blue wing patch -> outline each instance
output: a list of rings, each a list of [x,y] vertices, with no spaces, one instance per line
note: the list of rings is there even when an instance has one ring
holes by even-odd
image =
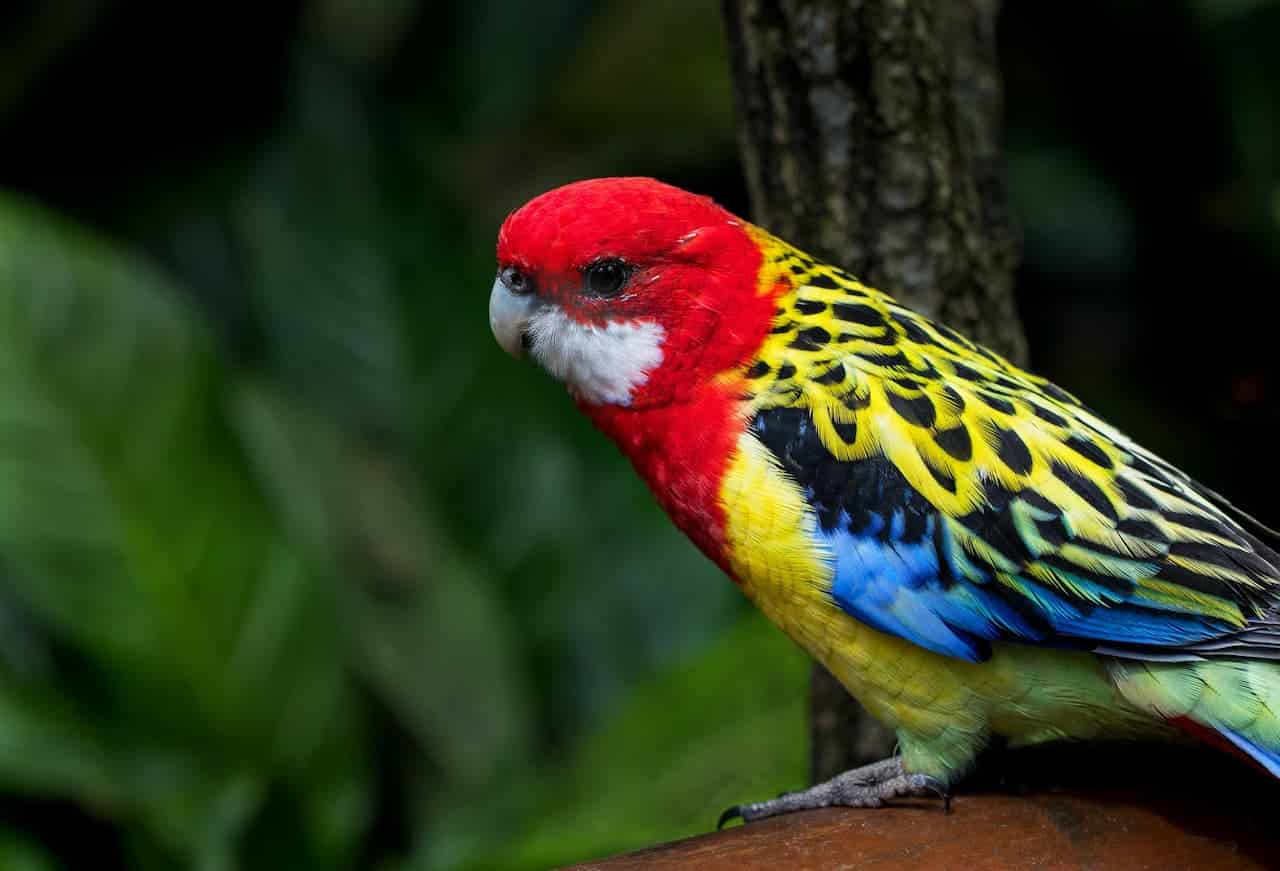
[[[822,445],[807,409],[778,408],[759,413],[752,429],[802,489],[818,520],[817,544],[831,556],[831,596],[842,610],[864,623],[938,653],[976,662],[989,656],[989,641],[1005,640],[1098,650],[1117,656],[1173,656],[1176,649],[1241,632],[1241,628],[1222,620],[1136,597],[1136,580],[1155,567],[1132,560],[1114,573],[1092,570],[1031,552],[1017,530],[1009,507],[1014,494],[992,488],[985,505],[968,517],[952,518],[939,513],[884,456],[849,462],[835,459]],[[960,545],[960,534],[978,532],[987,546],[1000,552],[1003,564],[1023,567],[998,577],[994,566]],[[1075,595],[1029,576],[1025,567],[1037,561],[1069,579]],[[1049,505],[1034,506],[1043,519],[1036,531],[1041,535],[1067,534],[1053,528]],[[1208,648],[1190,648],[1182,652],[1194,659]]]
[[[903,638],[936,652],[976,662],[989,654],[984,642],[1012,634],[1030,639],[1039,637],[1039,631],[1001,599],[964,584],[943,585],[943,575],[954,575],[954,566],[945,566],[948,552],[946,525],[937,516],[926,517],[924,535],[907,541],[905,515],[899,510],[886,522],[878,515],[859,533],[850,532],[847,523],[817,532],[833,559],[831,595],[843,610],[870,626]]]
[[[990,579],[980,584],[958,576],[954,560],[958,553],[950,539],[947,521],[936,515],[926,518],[926,536],[904,541],[902,516],[899,512],[887,524],[878,520],[856,534],[843,525],[816,533],[832,557],[831,595],[842,610],[870,626],[903,638],[932,651],[976,662],[990,655],[987,642],[1000,639],[1083,647],[1092,646],[1086,642],[1112,642],[1166,647],[1214,638],[1229,630],[1225,623],[1191,615],[1142,609],[1119,603],[1109,606],[1070,600],[1044,587],[1034,588],[1035,598],[1016,608],[1017,596]]]

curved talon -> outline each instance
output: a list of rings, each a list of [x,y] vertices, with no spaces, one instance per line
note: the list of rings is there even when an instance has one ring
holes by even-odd
[[[941,798],[948,799],[950,795],[950,790],[948,786],[938,779],[929,775],[919,775],[920,781],[923,787],[932,791]]]
[[[944,814],[949,814],[951,810],[952,792],[950,786],[936,778],[928,775],[919,775],[921,785],[925,788],[930,790],[943,800]]]
[[[742,815],[742,805],[734,805],[722,812],[717,822],[716,831],[722,830],[726,823],[736,818],[742,819],[745,825],[745,820]]]

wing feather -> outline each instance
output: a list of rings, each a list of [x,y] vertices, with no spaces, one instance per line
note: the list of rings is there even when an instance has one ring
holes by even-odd
[[[1118,656],[1173,658],[1280,655],[1280,536],[1099,418],[1070,394],[829,266],[782,258],[779,269],[803,263],[795,293],[780,309],[776,328],[760,357],[775,377],[755,383],[756,431],[813,503],[833,558],[833,597],[858,618],[947,654],[979,659],[987,641],[1005,639],[1079,646]]]

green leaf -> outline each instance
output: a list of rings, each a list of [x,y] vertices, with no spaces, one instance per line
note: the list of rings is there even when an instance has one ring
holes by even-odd
[[[479,784],[526,749],[529,714],[512,631],[476,569],[452,546],[416,499],[400,463],[352,436],[340,440],[317,416],[261,390],[245,390],[236,404],[239,427],[280,516],[304,539],[330,559],[354,565],[337,590],[345,629],[350,638],[352,663],[454,786]]]
[[[458,832],[489,832],[488,850],[450,839],[449,828],[432,834],[423,863],[471,867],[538,868],[558,866],[706,832],[726,806],[801,787],[805,782],[809,742],[806,721],[808,659],[758,613],[752,612],[698,656],[663,672],[615,710],[593,736],[582,743],[564,769],[549,774],[539,782],[511,786],[525,806],[537,809],[532,827],[520,837],[501,837],[494,824],[510,825],[510,817],[494,809],[498,796],[485,805],[488,820],[458,818],[452,822]]]
[[[76,650],[92,672],[87,691],[78,677],[61,673],[53,697],[12,706],[8,724],[21,739],[0,755],[0,777],[29,789],[95,802],[107,796],[110,812],[140,820],[160,843],[213,867],[224,867],[272,784],[287,791],[328,790],[360,776],[358,725],[336,617],[334,572],[279,520],[243,448],[231,409],[241,389],[227,373],[171,283],[158,270],[24,201],[0,196],[0,549],[7,572],[0,578],[61,645]],[[33,715],[53,724],[45,753],[39,747]],[[70,771],[55,758],[69,749],[81,765]],[[365,824],[357,820],[347,833],[353,839]]]
[[[0,867],[10,871],[55,871],[57,866],[52,857],[36,843],[24,837],[17,832],[0,826]]]

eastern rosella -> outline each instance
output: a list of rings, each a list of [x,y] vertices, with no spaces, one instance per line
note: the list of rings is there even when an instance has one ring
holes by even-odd
[[[496,339],[512,355],[526,353],[567,386],[580,408],[628,457],[677,526],[773,621],[830,671],[874,715],[896,730],[901,754],[803,791],[735,809],[747,821],[791,810],[829,805],[874,806],[895,797],[948,788],[995,734],[1016,745],[1059,738],[1166,737],[1185,732],[1232,749],[1280,778],[1280,555],[1277,535],[1103,421],[1074,396],[701,197],[647,178],[580,181],[539,196],[510,215],[500,230],[489,317]]]

